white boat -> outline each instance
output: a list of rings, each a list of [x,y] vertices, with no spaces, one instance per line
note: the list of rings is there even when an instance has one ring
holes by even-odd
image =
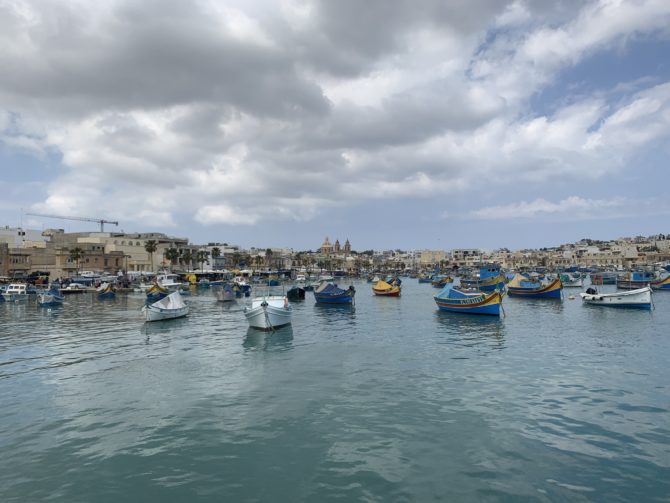
[[[645,309],[650,310],[652,307],[652,289],[648,286],[643,288],[623,292],[619,292],[608,294],[599,293],[595,288],[591,287],[587,291],[580,294],[584,304],[597,305],[611,307],[619,307]]]
[[[179,292],[177,291],[154,303],[143,307],[142,309],[145,314],[145,318],[147,322],[164,320],[178,318],[186,316],[189,312],[189,307],[184,302]]]
[[[29,299],[29,295],[27,289],[27,284],[15,283],[13,284],[9,284],[6,289],[2,295],[6,301],[14,302],[25,301]]]
[[[246,317],[249,323],[250,327],[262,330],[273,330],[282,326],[289,325],[291,322],[292,308],[286,296],[267,296],[253,298],[251,307],[246,307],[244,311]]]
[[[182,288],[189,288],[191,283],[187,282],[183,282],[179,280],[179,275],[171,273],[159,274],[156,279],[161,286],[171,291],[176,291]]]

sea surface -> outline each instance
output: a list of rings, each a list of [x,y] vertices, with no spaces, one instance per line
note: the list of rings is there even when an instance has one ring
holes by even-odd
[[[119,295],[113,300],[100,301],[90,294],[68,297],[63,307],[49,309],[23,303],[0,303],[0,502],[254,502],[429,502],[434,501],[535,502],[670,502],[670,292],[654,293],[654,312],[582,306],[580,299],[558,301],[505,298],[503,319],[437,312],[431,285],[404,278],[402,298],[374,298],[369,284],[356,280],[356,308],[316,306],[310,292],[304,302],[294,302],[293,325],[270,334],[249,330],[243,314],[244,300],[229,304],[218,303],[210,290],[197,290],[187,299],[192,311],[186,319],[144,324],[141,312],[142,294]]]

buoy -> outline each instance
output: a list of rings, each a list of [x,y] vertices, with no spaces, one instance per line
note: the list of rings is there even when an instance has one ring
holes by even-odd
[[[570,295],[568,298],[570,299],[568,300],[574,300],[575,298],[575,296],[574,295]]]

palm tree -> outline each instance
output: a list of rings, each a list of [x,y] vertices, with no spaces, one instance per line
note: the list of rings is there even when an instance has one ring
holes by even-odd
[[[215,246],[210,253],[210,254],[212,257],[212,261],[216,267],[216,259],[220,257],[221,255],[221,248],[220,248],[217,246]]]
[[[241,258],[241,254],[238,252],[234,252],[232,255],[233,268],[237,268],[240,262]]]
[[[254,263],[257,268],[259,268],[261,265],[263,261],[262,257],[260,255],[256,255],[254,258]]]
[[[148,253],[150,257],[151,271],[152,272],[154,271],[153,258],[153,253],[157,251],[157,246],[158,244],[156,240],[147,240],[145,243],[145,249]]]
[[[209,252],[206,250],[199,250],[196,255],[196,260],[200,265],[201,270],[205,271],[204,270],[203,264],[205,263],[204,262],[210,263],[208,262]]]
[[[76,273],[78,276],[79,272],[79,264],[85,253],[83,249],[78,247],[76,247],[70,250],[69,251],[69,256],[70,260],[74,260],[76,263]]]
[[[171,265],[175,265],[177,261],[179,258],[179,251],[175,248],[171,247],[173,248],[168,248],[165,252],[165,258],[170,261]]]
[[[181,254],[181,259],[187,270],[189,269],[192,264],[193,258],[192,252],[188,249],[187,249]]]

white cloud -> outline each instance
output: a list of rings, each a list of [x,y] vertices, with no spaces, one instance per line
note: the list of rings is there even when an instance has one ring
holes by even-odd
[[[226,2],[171,3],[111,1],[98,7],[83,2],[44,4],[24,0],[0,5],[0,115],[0,142],[9,147],[43,154],[51,149],[62,154],[63,173],[48,185],[48,195],[32,207],[42,212],[106,216],[150,226],[176,226],[180,221],[214,224],[253,225],[266,221],[313,219],[323,209],[375,199],[397,200],[463,193],[475,196],[483,189],[523,182],[542,188],[559,180],[567,183],[602,179],[628,170],[628,161],[651,142],[670,136],[670,85],[651,79],[637,80],[629,96],[614,104],[604,95],[565,98],[550,114],[533,111],[531,99],[564,69],[605,48],[624,43],[640,34],[652,35],[670,26],[670,3],[658,0],[577,2],[581,9],[558,11],[554,3],[483,0],[467,4],[433,1],[385,3],[331,2]],[[554,203],[542,199],[478,211],[476,218],[495,218],[492,214],[566,215],[577,210],[603,210],[605,200],[570,198]]]
[[[628,202],[624,198],[619,198],[604,200],[585,199],[578,196],[572,196],[557,202],[552,202],[539,198],[529,202],[523,201],[512,204],[482,208],[469,213],[472,218],[491,220],[500,220],[534,218],[550,215],[559,215],[563,217],[582,219],[588,219],[606,216],[605,212],[615,208],[619,208]]]

